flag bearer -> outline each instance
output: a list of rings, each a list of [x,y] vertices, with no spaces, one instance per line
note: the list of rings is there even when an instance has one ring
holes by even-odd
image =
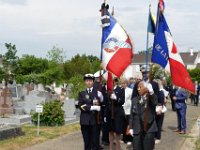
[[[123,105],[125,101],[125,92],[123,88],[121,87],[119,87],[118,82],[119,82],[117,78],[115,78],[113,82],[113,90],[110,96],[110,103],[108,107],[109,107],[108,112],[106,116],[107,116],[106,118],[109,125],[109,134],[110,150],[113,150],[114,140],[115,134],[116,136],[116,150],[120,150],[121,134],[123,133],[124,125],[125,113],[123,107]]]
[[[78,100],[79,100],[78,104],[81,111],[80,120],[81,130],[84,142],[84,150],[97,150],[99,149],[99,145],[97,139],[97,111],[98,113],[101,109],[101,108],[98,104],[99,99],[101,102],[103,99],[102,93],[97,90],[97,89],[93,87],[95,78],[93,75],[94,74],[87,74],[85,75],[84,76],[84,80],[86,88],[85,90],[80,92],[79,95]]]
[[[133,136],[133,149],[136,150],[153,150],[154,148],[155,143],[154,138],[157,131],[157,127],[155,117],[155,108],[157,104],[157,100],[156,95],[155,95],[151,84],[143,81],[140,81],[138,85],[138,93],[139,95],[133,98],[132,103],[130,119],[130,132]]]

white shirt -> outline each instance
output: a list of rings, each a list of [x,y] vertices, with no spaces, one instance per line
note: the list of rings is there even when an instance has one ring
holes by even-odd
[[[93,91],[93,87],[89,88],[87,88],[87,92],[89,93]]]
[[[133,90],[132,89],[127,87],[126,89],[125,87],[125,102],[123,106],[125,113],[125,115],[130,115],[131,107],[131,99]]]

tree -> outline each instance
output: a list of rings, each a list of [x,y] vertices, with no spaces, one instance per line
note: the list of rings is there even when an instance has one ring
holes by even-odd
[[[16,46],[11,44],[12,43],[5,43],[5,47],[6,47],[8,51],[5,53],[3,57],[5,61],[6,60],[12,62],[16,60],[18,60],[18,56],[16,56],[17,51]]]
[[[63,80],[63,74],[62,70],[58,67],[54,68],[49,69],[43,73],[39,74],[38,77],[38,81],[43,84],[45,85],[49,85],[53,83],[54,82],[59,83],[57,84],[61,84]]]
[[[90,56],[87,56],[90,63],[90,70],[91,68],[90,72],[93,73],[94,73],[101,69],[100,66],[101,63],[98,57],[92,55],[88,55]]]
[[[65,61],[64,67],[63,65],[65,79],[69,80],[72,77],[76,75],[83,75],[87,73],[94,73],[100,69],[100,63],[99,59],[95,56],[89,55],[91,56],[82,55],[80,56],[79,54],[75,56],[70,60],[66,62]]]
[[[76,75],[83,75],[90,72],[91,68],[91,65],[87,57],[85,56],[87,55],[83,55],[81,56],[78,54],[69,61],[67,61],[64,65],[64,73],[65,77],[67,80]]]
[[[65,58],[65,54],[63,50],[64,49],[61,49],[55,46],[53,46],[53,47],[49,52],[48,50],[47,58],[51,61],[53,61],[57,63],[57,64],[61,64],[65,62],[64,61],[66,57]]]
[[[34,57],[36,56],[30,55],[24,55],[19,61],[19,68],[17,71],[17,76],[16,78],[19,83],[28,82],[43,83],[41,84],[48,85],[54,83],[52,82],[61,83],[63,80],[63,71],[62,66],[53,61],[48,61],[47,59],[39,58]]]
[[[164,76],[166,79],[168,84],[171,84],[172,81],[171,76],[168,72],[166,72],[163,68],[158,65],[156,65],[154,64],[152,71],[152,72],[153,79],[162,79]]]
[[[8,80],[12,80],[14,74],[18,66],[18,58],[19,60],[18,56],[16,56],[17,51],[16,46],[11,44],[12,43],[5,43],[5,48],[6,46],[7,52],[3,55],[2,59],[3,57],[3,67],[5,74],[5,79]]]
[[[17,74],[27,75],[35,73],[35,74],[42,73],[48,69],[48,61],[47,59],[37,58],[35,56],[31,55],[23,55],[21,59],[19,61],[19,68],[17,72],[19,73]]]
[[[4,75],[5,73],[1,67],[0,68],[0,80],[1,82],[4,78]]]
[[[199,84],[200,82],[200,69],[191,69],[193,70],[188,70],[189,73],[193,81],[198,81]]]
[[[83,90],[85,86],[84,87],[83,76],[81,75],[77,75],[73,77],[69,80],[68,79],[68,83],[71,83],[73,85],[72,90],[71,97],[77,99],[78,97],[78,93],[82,90]]]

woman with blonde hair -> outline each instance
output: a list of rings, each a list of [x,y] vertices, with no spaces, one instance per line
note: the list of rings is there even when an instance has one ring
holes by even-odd
[[[125,113],[125,121],[123,135],[123,141],[121,141],[127,143],[127,145],[131,145],[132,143],[132,136],[126,132],[128,129],[129,124],[129,120],[131,109],[131,99],[133,90],[132,89],[128,87],[128,80],[126,79],[121,79],[120,82],[121,86],[125,91],[125,102],[123,106]]]

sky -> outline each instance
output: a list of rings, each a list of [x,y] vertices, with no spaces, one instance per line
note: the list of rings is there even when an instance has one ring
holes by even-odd
[[[17,55],[20,56],[27,54],[34,55],[38,57],[46,57],[48,51],[55,45],[60,48],[63,48],[67,59],[69,59],[78,53],[81,54],[94,55],[99,56],[100,54],[101,39],[100,14],[99,10],[103,0],[26,0],[0,0],[0,54],[5,53],[4,43],[11,43],[16,45],[18,51]],[[189,47],[195,50],[200,50],[200,0],[165,0],[165,16],[172,33],[175,42],[180,52],[183,51],[189,51]],[[146,44],[146,36],[148,12],[148,6],[151,2],[153,14],[156,14],[157,0],[108,0],[111,12],[113,5],[115,9],[115,16],[119,22],[126,30],[130,36],[134,45],[134,52],[145,50]],[[151,34],[150,39],[150,47],[153,42],[153,37]]]

